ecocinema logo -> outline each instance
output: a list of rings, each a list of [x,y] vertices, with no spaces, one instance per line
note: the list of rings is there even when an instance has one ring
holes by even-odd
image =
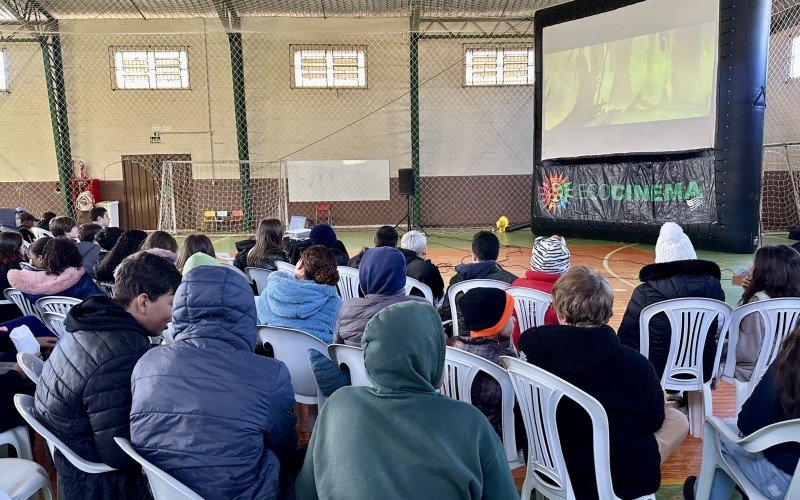
[[[543,206],[554,215],[561,215],[574,199],[596,201],[648,201],[657,202],[686,201],[692,210],[702,203],[702,191],[696,181],[689,181],[685,187],[683,182],[675,183],[645,185],[639,184],[610,184],[594,183],[574,184],[562,173],[550,173],[542,183],[540,191],[540,199]]]

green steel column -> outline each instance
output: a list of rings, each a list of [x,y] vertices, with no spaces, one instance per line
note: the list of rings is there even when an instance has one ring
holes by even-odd
[[[54,54],[51,61],[51,48],[46,36],[38,36],[43,56],[46,85],[48,96],[59,180],[61,201],[64,214],[74,216],[69,183],[69,179],[71,175],[71,151],[68,125],[66,119],[66,101],[63,91],[63,67],[61,62],[60,41],[56,42],[59,37],[53,35]]]
[[[414,186],[414,194],[412,200],[412,210],[411,219],[413,227],[420,227],[420,192],[421,188],[420,183],[420,160],[419,129],[419,85],[418,62],[418,52],[419,34],[418,30],[413,25],[410,35],[410,113],[411,137],[411,163]]]
[[[240,194],[243,213],[243,227],[248,229],[252,226],[253,214],[252,201],[250,191],[250,174],[248,128],[246,106],[242,38],[241,33],[228,33],[231,56],[231,62],[234,104],[236,124],[238,152],[240,164]]]

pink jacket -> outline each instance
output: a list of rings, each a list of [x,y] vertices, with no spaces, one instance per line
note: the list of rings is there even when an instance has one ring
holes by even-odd
[[[12,270],[8,272],[8,281],[11,286],[21,291],[32,303],[44,296],[63,295],[78,298],[82,300],[91,296],[103,294],[82,268],[68,267],[61,274],[57,275],[48,274],[43,271],[26,270]]]

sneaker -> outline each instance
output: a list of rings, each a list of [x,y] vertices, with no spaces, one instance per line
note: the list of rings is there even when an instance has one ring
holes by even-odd
[[[686,500],[695,500],[695,487],[697,476],[690,476],[686,478],[683,487],[683,495]]]

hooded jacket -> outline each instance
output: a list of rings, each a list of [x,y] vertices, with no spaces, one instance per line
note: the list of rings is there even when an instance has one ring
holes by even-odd
[[[298,280],[285,273],[270,273],[266,288],[262,293],[257,304],[258,324],[291,328],[303,331],[316,337],[328,344],[332,342],[334,329],[343,301],[339,296],[335,286],[319,284],[310,280]]]
[[[54,460],[63,497],[68,499],[123,498],[150,498],[146,483],[138,466],[114,442],[113,437],[129,437],[129,419],[131,407],[131,374],[136,363],[150,348],[149,337],[141,325],[122,307],[106,296],[91,297],[70,310],[65,321],[65,328],[70,334],[60,339],[44,367],[35,395],[35,416],[49,429],[77,454],[87,460],[104,463],[121,470],[102,474],[86,474],[73,466],[57,451]]]
[[[366,296],[346,300],[342,307],[335,327],[333,342],[357,347],[361,345],[362,336],[368,322],[377,313],[392,304],[407,301],[428,302],[423,298],[406,295],[405,290],[406,267],[404,258],[398,249],[387,247],[378,247],[366,252],[359,268],[359,275],[360,287]]]
[[[596,328],[580,328],[569,326],[545,326],[528,330],[521,335],[520,347],[529,362],[571,383],[597,399],[606,411],[609,427],[611,471],[612,481],[616,495],[622,498],[636,498],[655,493],[660,487],[660,455],[654,434],[664,423],[664,400],[660,382],[648,360],[636,351],[620,343],[613,329],[607,326]],[[591,423],[585,411],[573,401],[561,400],[557,410],[557,421],[562,448],[576,499],[597,498],[593,460],[591,451],[592,439]]]
[[[441,499],[470,498],[519,499],[500,440],[484,416],[475,407],[442,395],[436,389],[442,380],[445,351],[445,338],[438,315],[429,303],[407,302],[386,308],[369,321],[363,343],[365,369],[374,387],[345,387],[335,392],[320,411],[297,484],[298,499],[324,498],[356,500],[380,498],[412,498]]]
[[[550,294],[555,283],[562,275],[561,274],[543,273],[538,271],[528,270],[524,276],[513,281],[511,285],[517,287],[524,287],[544,292]],[[558,325],[558,318],[552,306],[547,309],[545,316],[545,324],[554,325]]]
[[[287,368],[279,361],[262,357],[252,353],[256,343],[256,310],[249,285],[236,271],[225,266],[200,266],[185,274],[176,294],[173,310],[174,343],[151,351],[137,364],[132,376],[131,441],[136,450],[152,463],[177,479],[207,500],[241,498],[275,499],[279,492],[280,459],[295,451],[297,444],[293,392]]]
[[[699,260],[687,260],[648,265],[642,268],[639,275],[641,284],[634,290],[617,333],[622,343],[638,351],[640,346],[639,335],[639,320],[642,310],[648,306],[669,299],[695,297],[707,298],[725,301],[725,295],[720,282],[721,273],[718,265],[711,261]],[[660,379],[666,366],[671,339],[671,327],[665,314],[658,314],[650,321],[650,330],[649,359],[654,366]],[[704,379],[709,380],[713,371],[713,365],[716,349],[716,338],[717,324],[716,320],[712,323],[703,351],[703,361]]]
[[[43,271],[23,270],[10,270],[7,275],[10,285],[20,291],[33,304],[40,298],[53,295],[73,297],[83,300],[93,296],[104,295],[83,268],[68,267],[59,275],[48,274]]]
[[[471,263],[463,264],[456,266],[456,274],[450,278],[449,287],[463,281],[475,279],[491,279],[505,282],[510,284],[518,278],[511,273],[505,270],[493,260],[488,260]],[[443,320],[450,320],[452,317],[449,301],[445,300],[440,311],[440,315]],[[457,311],[457,317],[459,324],[459,334],[466,335],[468,331],[463,321],[460,311]]]
[[[429,260],[422,259],[414,251],[405,249],[400,249],[406,261],[407,276],[416,279],[430,287],[434,297],[434,301],[440,301],[444,294],[444,283],[438,267]],[[416,296],[421,296],[423,295],[415,289],[411,293]]]
[[[99,264],[101,247],[96,243],[88,241],[82,241],[77,243],[77,246],[82,258],[83,264],[83,268],[90,277],[94,278],[95,274],[94,269]]]

